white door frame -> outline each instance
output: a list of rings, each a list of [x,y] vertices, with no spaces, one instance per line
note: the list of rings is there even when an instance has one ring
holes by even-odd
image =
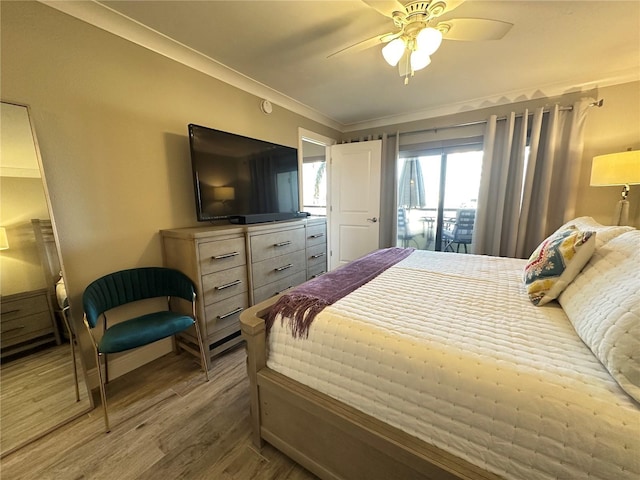
[[[331,179],[330,162],[330,152],[329,150],[331,146],[337,144],[337,140],[300,127],[298,129],[298,151],[299,173],[299,205],[303,208],[303,183],[302,179],[303,163],[303,141],[305,141],[323,146],[325,147],[326,173],[327,179]],[[327,252],[331,252],[330,237],[330,212],[327,205],[326,219],[327,231]],[[331,189],[330,182],[327,180],[327,199],[330,198]],[[327,269],[329,265],[327,258]]]

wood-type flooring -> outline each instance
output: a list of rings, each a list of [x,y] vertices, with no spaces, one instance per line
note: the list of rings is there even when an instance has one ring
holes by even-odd
[[[244,347],[240,346],[214,359],[208,383],[192,356],[169,354],[112,381],[107,387],[111,432],[105,435],[102,411],[98,401],[96,409],[41,439],[3,458],[0,464],[0,479],[5,480],[52,480],[205,479],[236,480],[267,479],[304,480],[317,478],[268,444],[259,453],[250,442],[249,405],[249,386],[246,374],[246,357]]]

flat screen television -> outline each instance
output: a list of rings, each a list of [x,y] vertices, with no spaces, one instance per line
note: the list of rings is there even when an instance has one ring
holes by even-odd
[[[299,211],[299,173],[297,149],[192,124],[188,126],[197,215],[198,221],[208,221],[228,219],[231,223],[255,223],[289,219],[304,216]]]

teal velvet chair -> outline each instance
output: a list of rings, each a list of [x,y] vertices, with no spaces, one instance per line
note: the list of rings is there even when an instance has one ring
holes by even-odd
[[[109,274],[94,281],[85,289],[83,296],[84,322],[89,332],[95,351],[106,432],[110,432],[106,401],[105,384],[108,380],[107,355],[140,347],[179,333],[193,326],[199,343],[202,365],[208,382],[209,379],[203,342],[196,316],[196,296],[194,284],[187,276],[177,270],[160,267],[146,267],[124,270]],[[119,306],[147,299],[160,297],[167,297],[167,310],[149,313],[108,326],[107,321],[107,312]],[[191,303],[191,315],[171,310],[171,297],[179,297]],[[103,320],[102,336],[98,339],[93,335],[101,316]],[[104,358],[105,372],[103,377],[100,358]]]

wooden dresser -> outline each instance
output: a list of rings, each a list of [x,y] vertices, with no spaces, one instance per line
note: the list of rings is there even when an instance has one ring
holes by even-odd
[[[307,276],[307,280],[312,279],[327,272],[327,230],[326,221],[321,222],[310,222],[307,227],[306,232]]]
[[[61,343],[54,327],[54,316],[48,288],[41,289],[4,296],[0,299],[1,315],[0,319],[1,331],[0,336],[1,356],[4,357],[51,342]]]
[[[252,225],[228,225],[161,230],[164,265],[184,272],[195,283],[197,291],[197,313],[208,353],[207,368],[211,368],[211,358],[241,341],[239,319],[240,312],[250,306],[297,285],[326,271],[326,221],[323,217],[294,221]],[[178,336],[178,347],[199,356],[195,332],[189,331]]]

